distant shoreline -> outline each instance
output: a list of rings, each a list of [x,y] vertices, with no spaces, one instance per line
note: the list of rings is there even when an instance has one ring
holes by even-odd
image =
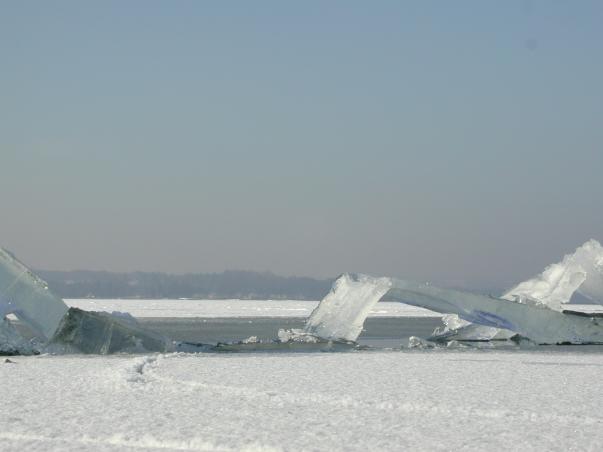
[[[143,272],[117,273],[102,271],[57,271],[35,270],[48,284],[50,289],[57,295],[63,298],[80,299],[90,298],[121,299],[214,299],[218,300],[229,299],[285,300],[289,299],[300,300],[320,300],[329,292],[333,279],[316,279],[308,277],[285,277],[266,272],[238,271],[225,271],[221,273],[176,274]]]

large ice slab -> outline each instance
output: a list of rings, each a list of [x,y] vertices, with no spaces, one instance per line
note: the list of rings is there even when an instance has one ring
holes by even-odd
[[[386,295],[401,302],[444,313],[456,314],[463,320],[485,326],[510,330],[541,344],[549,344],[570,343],[574,344],[595,343],[603,343],[603,327],[596,318],[564,314],[546,307],[527,304],[466,292],[439,288],[426,284],[392,278],[392,287]]]
[[[0,353],[9,354],[29,354],[41,351],[94,353],[107,354],[118,352],[128,352],[169,351],[174,347],[173,342],[163,336],[147,330],[140,326],[132,316],[116,313],[107,313],[87,312],[74,308],[70,308],[59,298],[52,294],[45,282],[38,277],[10,253],[0,247],[0,328]],[[34,343],[19,336],[19,332],[5,319],[8,314],[13,314],[39,339]]]
[[[50,291],[47,284],[41,279],[35,275],[23,264],[10,253],[0,247],[0,314],[2,318],[9,314],[14,314],[21,321],[34,330],[41,339],[48,340],[53,336],[61,320],[68,309],[67,305]]]

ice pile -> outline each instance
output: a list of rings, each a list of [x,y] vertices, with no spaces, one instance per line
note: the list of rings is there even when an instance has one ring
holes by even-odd
[[[576,291],[595,302],[603,302],[603,248],[596,240],[590,240],[560,262],[550,266],[540,275],[518,285],[499,298],[472,293],[435,287],[429,284],[391,278],[379,278],[358,274],[344,274],[337,279],[331,291],[323,300],[309,318],[303,330],[280,332],[288,340],[307,340],[308,336],[325,340],[356,341],[370,310],[384,296],[408,304],[447,314],[443,317],[444,327],[436,330],[429,339],[439,341],[492,341],[523,337],[539,344],[568,344],[603,343],[603,319],[599,319],[594,315],[579,315],[563,309]]]
[[[106,354],[121,351],[168,351],[173,345],[170,340],[140,327],[132,316],[82,311],[76,308],[70,308],[59,298],[52,294],[45,282],[35,275],[23,264],[10,253],[0,247],[0,354],[31,354],[46,351],[96,353]],[[27,338],[7,319],[10,314],[18,319],[20,329],[28,331]]]

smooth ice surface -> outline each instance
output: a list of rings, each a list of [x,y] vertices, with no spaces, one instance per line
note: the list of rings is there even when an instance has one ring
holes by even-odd
[[[306,322],[304,332],[328,340],[332,339],[337,340],[355,341],[360,334],[364,322],[371,310],[391,287],[391,280],[387,278],[376,278],[365,275],[344,274],[337,279],[328,295],[324,298]]]
[[[67,305],[59,298],[53,295],[45,282],[35,275],[11,254],[0,247],[0,318],[10,314],[15,314],[20,320],[28,325],[42,339],[47,340],[51,338],[68,309]]]
[[[572,347],[560,352],[437,351],[227,355],[71,356],[11,357],[15,363],[0,363],[0,381],[11,391],[4,391],[0,421],[0,448],[4,451],[42,450],[47,451],[219,450],[308,450],[331,451],[402,450],[599,450],[603,439],[603,399],[598,382],[603,368],[603,354]]]
[[[594,302],[603,303],[603,248],[600,243],[595,240],[590,240],[577,249],[574,253],[566,255],[561,262],[553,264],[547,267],[542,274],[521,283],[504,294],[501,298],[519,302],[546,306],[551,309],[559,311],[563,310],[563,305],[569,302],[573,294],[577,291]]]
[[[218,318],[222,317],[229,318],[236,317],[240,318],[273,317],[308,318],[320,301],[294,300],[242,300],[238,299],[222,300],[194,300],[166,299],[156,300],[134,299],[66,299],[65,302],[71,307],[76,307],[84,310],[110,312],[116,311],[127,312],[137,318]],[[397,302],[378,302],[370,311],[368,317],[440,317],[441,314],[418,307],[407,305]]]

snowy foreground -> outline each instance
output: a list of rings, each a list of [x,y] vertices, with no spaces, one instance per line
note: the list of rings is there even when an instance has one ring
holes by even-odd
[[[603,355],[588,347],[541,347],[536,351],[496,351],[434,350],[288,354],[147,355],[10,357],[14,363],[0,363],[0,378],[4,388],[0,424],[0,450],[391,450],[411,449],[454,450],[512,449],[517,450],[599,450],[603,437],[603,397],[599,386]]]

